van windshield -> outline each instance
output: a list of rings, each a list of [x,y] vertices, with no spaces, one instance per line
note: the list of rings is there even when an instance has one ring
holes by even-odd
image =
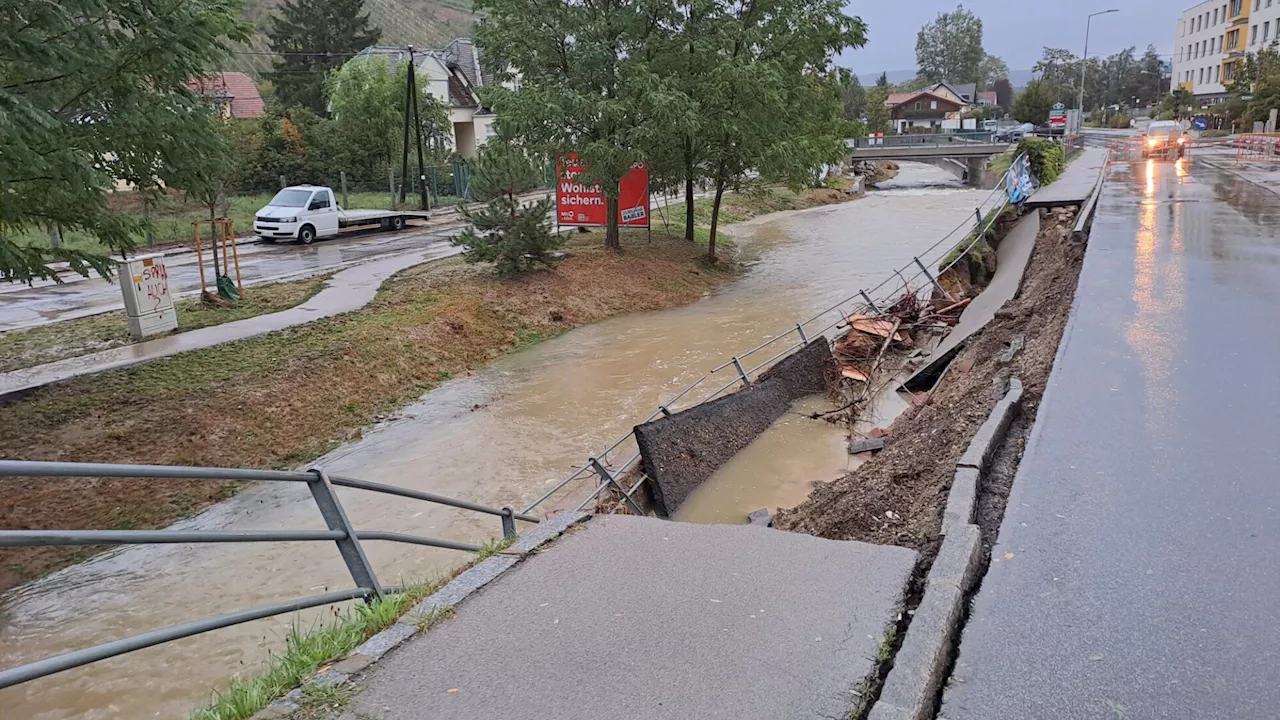
[[[1152,137],[1174,137],[1181,134],[1181,129],[1176,125],[1153,125],[1148,127],[1147,134]]]
[[[279,207],[305,207],[312,194],[311,190],[291,189],[285,189],[276,194],[268,205]]]

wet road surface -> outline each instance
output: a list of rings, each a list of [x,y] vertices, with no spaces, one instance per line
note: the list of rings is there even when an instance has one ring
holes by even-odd
[[[849,295],[852,288],[873,286],[970,216],[989,191],[962,189],[946,170],[906,164],[898,181],[883,184],[895,189],[849,203],[754,221],[733,229],[749,269],[733,284],[693,305],[661,312],[627,315],[579,329],[501,359],[484,371],[443,384],[403,411],[403,418],[372,431],[322,460],[328,471],[429,491],[494,506],[528,503],[713,366]],[[58,573],[0,598],[0,668],[144,631],[275,601],[350,586],[350,579],[331,543],[133,547]],[[277,618],[227,629],[121,657],[0,692],[0,717],[44,720],[182,717],[236,672],[251,670],[280,646],[290,618]],[[339,493],[354,526],[473,542],[499,534],[499,520],[412,501],[342,489]],[[209,529],[324,529],[305,488],[262,486],[247,491],[190,523]],[[463,553],[375,541],[364,546],[383,583],[421,579],[468,559]],[[790,467],[784,457],[746,469],[738,479],[744,486],[777,484],[750,474]],[[809,445],[794,443],[775,452],[804,452]],[[323,610],[302,614],[304,625],[324,616]],[[825,480],[846,451],[840,442]],[[579,499],[592,484],[571,488]],[[911,187],[915,181],[941,186]]]
[[[1076,718],[1236,720],[1275,718],[1280,707],[1280,561],[1280,464],[1280,373],[1280,199],[1269,191],[1193,161],[1114,164],[1103,192],[1077,292],[1076,306],[1012,492],[990,569],[976,597],[941,713],[950,720],[1072,720]]]
[[[445,228],[419,229],[401,233],[360,232],[317,241],[309,246],[294,242],[241,244],[237,249],[242,279],[246,285],[314,275],[386,255],[424,249],[437,254],[455,254],[461,250],[450,246],[449,237],[457,232],[457,225]],[[0,331],[19,329],[124,308],[118,284],[97,277],[85,278],[69,273],[61,284],[41,280],[30,287],[20,284],[0,283]],[[200,275],[195,253],[177,250],[166,261],[171,291],[176,296],[195,295],[200,291]],[[208,282],[212,283],[211,261],[207,249],[204,254]]]

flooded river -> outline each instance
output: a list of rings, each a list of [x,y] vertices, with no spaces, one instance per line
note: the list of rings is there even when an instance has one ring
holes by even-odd
[[[897,181],[859,201],[750,222],[733,229],[750,267],[738,281],[694,305],[662,312],[630,315],[586,327],[500,360],[482,373],[448,382],[405,410],[402,416],[325,458],[328,471],[497,505],[528,503],[681,389],[728,357],[880,280],[964,220],[988,191],[965,190],[942,169],[906,164]],[[169,625],[352,584],[332,543],[297,543],[285,545],[151,546],[124,549],[15,590],[0,601],[0,668]],[[124,656],[0,692],[0,717],[24,720],[182,718],[237,672],[252,670],[281,644],[290,618],[277,618],[223,630]],[[750,449],[762,462],[730,464],[715,480],[726,492],[700,495],[689,513],[698,521],[741,522],[746,510],[792,504],[804,498],[809,480],[831,480],[848,466],[843,431],[789,414],[781,435],[772,431]],[[356,527],[477,541],[500,534],[498,518],[459,513],[425,503],[344,489],[341,497]],[[257,486],[187,523],[207,529],[324,529],[305,487]],[[466,559],[463,553],[372,541],[365,547],[384,584],[426,578]],[[300,623],[316,622],[328,610],[303,614]]]

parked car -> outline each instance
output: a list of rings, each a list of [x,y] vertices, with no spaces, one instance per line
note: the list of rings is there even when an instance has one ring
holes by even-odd
[[[1185,157],[1188,139],[1181,125],[1175,121],[1151,121],[1142,136],[1142,155],[1144,159],[1154,157],[1175,155],[1179,157]]]
[[[998,129],[994,136],[995,140],[1003,142],[1016,142],[1026,135],[1035,132],[1035,126],[1030,123],[1024,123],[1019,125],[1008,126]]]

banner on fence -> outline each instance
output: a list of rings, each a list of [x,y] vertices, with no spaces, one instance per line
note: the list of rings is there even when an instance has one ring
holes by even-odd
[[[577,179],[587,168],[572,154],[560,160],[557,164],[556,202],[558,225],[605,226],[607,222],[606,200],[599,186],[581,183]],[[621,178],[618,202],[619,225],[623,227],[648,227],[650,223],[649,211],[650,203],[647,165],[637,163]]]
[[[1032,182],[1030,163],[1027,157],[1024,153],[1015,160],[1005,178],[1007,195],[1010,203],[1017,205],[1026,200],[1034,190]]]

